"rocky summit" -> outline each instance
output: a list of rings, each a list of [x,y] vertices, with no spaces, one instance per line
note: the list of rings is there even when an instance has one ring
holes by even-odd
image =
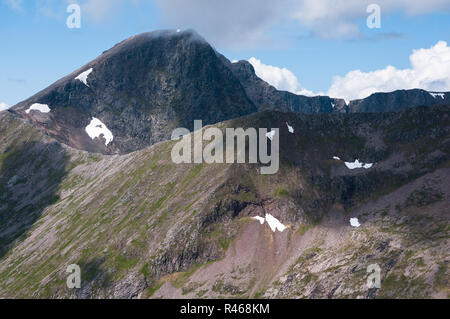
[[[450,93],[414,89],[374,94],[362,100],[350,101],[324,96],[308,97],[277,90],[256,76],[253,67],[246,61],[230,62],[193,31],[156,31],[135,36],[116,45],[96,59],[9,110],[0,112],[0,298],[33,298],[448,298],[450,293],[449,273],[450,163]],[[192,131],[195,119],[226,134],[226,128],[278,128],[280,171],[271,175],[260,175],[261,163],[173,163],[170,153],[178,140],[170,140],[174,128],[185,127]],[[68,267],[76,264],[81,269],[81,284],[78,290],[67,286]],[[379,273],[379,284],[367,285],[372,270]]]
[[[177,127],[185,127],[192,129],[194,119],[202,119],[204,124],[210,124],[252,113],[257,110],[246,94],[240,82],[218,57],[214,49],[193,31],[178,32],[174,31],[159,31],[137,35],[122,42],[104,52],[101,56],[37,94],[15,106],[13,111],[33,122],[61,142],[79,149],[111,154],[132,152],[170,138],[172,130]],[[115,138],[107,145],[100,140],[92,140],[84,131],[94,117],[98,118],[112,133]],[[47,105],[52,110],[48,113],[32,112],[26,114],[26,110],[35,103]],[[86,71],[90,71],[85,77],[85,82],[77,78]]]

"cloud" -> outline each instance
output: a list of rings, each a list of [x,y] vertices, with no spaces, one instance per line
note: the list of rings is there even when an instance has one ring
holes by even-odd
[[[296,23],[299,27],[299,33],[304,33],[305,30],[318,37],[335,39],[340,38],[358,38],[363,35],[359,25],[364,24],[370,13],[367,13],[367,5],[374,3],[380,5],[382,22],[385,15],[399,12],[414,16],[450,10],[450,0],[379,0],[375,1],[371,0],[251,0],[244,1],[238,0],[219,1],[202,0],[155,0],[159,5],[166,20],[176,27],[187,28],[193,28],[214,44],[235,48],[248,47],[276,40],[269,38],[273,26],[279,27],[287,23]]]
[[[283,90],[292,92],[296,92],[300,86],[299,82],[296,76],[289,70],[285,68],[281,68],[274,66],[264,64],[259,60],[253,57],[248,60],[251,63],[255,70],[256,75],[279,90]]]
[[[378,0],[375,2],[371,0],[303,0],[298,2],[297,6],[293,11],[291,17],[297,20],[302,25],[311,31],[316,35],[325,38],[357,37],[362,36],[358,24],[365,21],[369,15],[366,11],[369,4],[375,3],[380,6],[382,21],[384,14],[388,14],[396,12],[402,12],[410,16],[414,16],[432,13],[450,9],[450,1],[446,0]]]
[[[8,105],[4,102],[0,102],[0,111],[2,111],[7,110],[10,106]]]
[[[132,6],[138,10],[140,4],[153,2],[157,4],[166,23],[172,27],[185,29],[190,28],[195,29],[214,45],[236,49],[245,49],[256,46],[266,46],[280,40],[272,34],[285,26],[298,27],[298,35],[307,33],[324,38],[359,38],[362,34],[360,27],[365,21],[369,14],[366,10],[368,5],[374,2],[373,0],[244,0],[213,1],[209,0],[66,0],[37,0],[38,10],[50,17],[56,13],[65,14],[60,8],[61,4],[79,3],[83,14],[88,20],[99,23],[109,19],[113,19],[122,13],[125,6]],[[385,15],[398,12],[414,16],[450,10],[450,0],[378,0],[374,3],[380,5],[382,18],[382,26]],[[6,2],[11,8],[21,11],[23,0],[0,0]]]
[[[248,61],[251,63],[255,70],[256,75],[277,89],[291,92],[291,93],[310,96],[314,95],[318,95],[311,91],[302,88],[297,78],[294,73],[286,68],[280,68],[275,66],[269,65],[264,64],[259,60],[252,56]]]
[[[343,77],[338,76],[333,79],[333,83],[328,91],[328,95],[335,97],[345,98],[347,100],[357,99],[366,97],[375,92],[387,92],[399,89],[406,89],[419,88],[431,91],[450,91],[450,48],[445,41],[440,41],[433,46],[427,49],[423,49],[414,50],[409,58],[411,67],[406,69],[398,69],[393,66],[387,66],[386,68],[369,72],[364,72],[357,70],[349,72]]]
[[[156,0],[163,13],[164,19],[175,27],[195,29],[209,41],[216,45],[238,48],[248,47],[265,42],[269,40],[267,33],[268,29],[284,18],[289,10],[290,4],[293,0],[281,0],[277,1],[269,0],[247,0],[245,1],[239,0],[217,1],[205,0]]]

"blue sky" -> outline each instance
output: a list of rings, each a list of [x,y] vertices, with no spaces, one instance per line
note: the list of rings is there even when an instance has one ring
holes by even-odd
[[[352,1],[343,2],[340,8],[323,9],[306,0],[297,2],[292,0],[280,1],[249,1],[244,5],[236,5],[240,12],[213,6],[203,0],[192,0],[189,7],[182,7],[180,0],[109,0],[79,0],[82,10],[81,29],[69,29],[66,25],[68,3],[78,1],[52,0],[0,0],[0,37],[2,45],[0,52],[0,102],[13,105],[39,91],[57,80],[90,61],[115,44],[132,35],[157,29],[175,28],[194,28],[230,60],[255,58],[261,62],[254,66],[260,76],[279,88],[296,92],[304,90],[342,95],[337,97],[352,98],[360,97],[352,91],[369,93],[375,90],[385,90],[418,86],[428,89],[450,90],[450,63],[449,59],[450,45],[450,1],[429,0],[426,8],[417,3],[415,7],[409,8],[405,1],[399,0],[397,6],[380,1],[381,15],[381,29],[369,29],[366,25],[367,14],[365,7]],[[424,66],[411,67],[410,58],[414,49],[425,49],[422,55],[416,54]],[[434,71],[431,82],[427,69],[427,62]],[[362,74],[345,75],[354,70],[361,70]],[[439,41],[446,41],[449,46],[436,46]],[[389,65],[395,66],[395,70],[385,69]],[[216,20],[219,26],[212,28]],[[289,69],[282,73],[281,68]],[[377,74],[368,73],[378,70]],[[355,86],[355,82],[364,84]],[[403,69],[411,71],[406,74]]]

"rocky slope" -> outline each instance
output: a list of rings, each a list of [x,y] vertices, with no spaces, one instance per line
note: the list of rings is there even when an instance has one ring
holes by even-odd
[[[220,297],[322,298],[435,297],[449,298],[449,275],[450,129],[450,106],[409,109],[395,113],[366,114],[304,114],[267,111],[217,124],[218,128],[233,127],[280,127],[280,171],[274,175],[259,175],[259,164],[174,164],[169,155],[176,140],[164,142],[125,155],[101,155],[71,148],[42,133],[26,120],[8,112],[0,112],[0,244],[0,297],[154,298],[167,297],[203,298]],[[67,266],[74,263],[80,265],[82,272],[82,289],[69,290],[66,286]],[[366,288],[367,268],[372,263],[381,267],[381,289]],[[251,217],[264,217],[268,212],[287,227],[283,232],[273,230]],[[370,168],[349,169],[344,162],[353,162],[356,158],[365,163],[374,163]],[[348,221],[353,217],[358,218],[361,227],[352,227]],[[286,122],[295,129],[293,134],[288,131]]]

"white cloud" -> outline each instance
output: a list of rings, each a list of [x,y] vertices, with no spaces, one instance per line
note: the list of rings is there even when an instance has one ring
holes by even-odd
[[[229,47],[238,48],[248,47],[268,41],[268,37],[266,31],[275,24],[280,22],[285,17],[290,7],[292,0],[281,0],[277,1],[269,0],[232,0],[222,1],[200,0],[156,0],[156,2],[162,10],[163,16],[167,22],[175,27],[188,28],[192,28],[196,30],[209,41],[215,45],[221,45]]]
[[[355,70],[347,73],[344,77],[335,77],[331,86],[327,94],[334,97],[344,98],[348,100],[364,98],[375,92],[387,92],[399,89],[407,89],[418,88],[433,91],[450,91],[450,48],[445,41],[440,41],[429,49],[422,49],[414,50],[410,57],[411,68],[403,69],[398,69],[393,66],[387,66],[386,68],[369,72],[363,72],[359,70]]]
[[[211,1],[207,0],[64,0],[36,0],[38,9],[43,13],[49,15],[66,13],[58,8],[64,3],[80,3],[83,12],[90,21],[99,22],[113,18],[121,13],[123,7],[132,5],[139,9],[140,4],[155,2],[161,10],[162,15],[168,24],[175,28],[193,28],[214,44],[231,48],[245,48],[257,45],[262,45],[266,46],[279,40],[270,36],[271,28],[297,22],[303,29],[299,33],[304,35],[304,31],[311,31],[314,35],[327,38],[356,37],[362,34],[359,28],[369,15],[366,11],[368,5],[374,3],[373,0],[247,0]],[[413,16],[445,11],[450,10],[450,0],[376,0],[381,9],[382,21],[387,14],[398,12]],[[21,10],[23,0],[0,0],[6,3],[15,10]]]
[[[299,21],[301,25],[312,31],[316,35],[326,38],[355,37],[361,34],[358,25],[366,19],[370,15],[366,11],[368,5],[374,3],[380,6],[382,21],[384,15],[395,12],[402,12],[412,16],[427,14],[450,9],[450,0],[379,0],[375,1],[371,0],[303,0],[296,2],[297,5],[292,12],[291,17]]]
[[[2,111],[7,110],[10,106],[8,105],[4,102],[0,102],[0,111]]]
[[[248,61],[251,63],[255,70],[256,75],[279,90],[284,90],[292,92],[296,92],[299,88],[300,84],[296,76],[289,70],[285,68],[280,68],[275,66],[263,64],[262,62],[254,57],[251,57]]]
[[[367,5],[374,3],[378,4],[381,9],[382,26],[385,15],[393,13],[403,13],[411,16],[415,16],[444,11],[450,9],[450,0],[444,0],[336,0],[245,0],[212,1],[208,0],[156,0],[162,10],[164,17],[171,23],[186,28],[194,28],[208,40],[215,44],[231,47],[240,47],[264,43],[266,47],[269,40],[274,42],[278,39],[267,39],[272,26],[281,26],[290,22],[296,22],[305,29],[300,34],[306,30],[317,36],[326,38],[357,37],[361,35],[360,25],[364,24],[370,13],[367,13]]]
[[[318,95],[313,92],[301,87],[298,79],[293,72],[286,68],[282,68],[262,63],[261,60],[251,57],[248,61],[251,63],[255,70],[257,76],[276,88],[276,89],[281,90],[288,91],[295,94],[305,95],[309,96]]]
[[[297,8],[293,11],[292,18],[296,19],[305,27],[310,30],[316,35],[327,38],[335,38],[345,36],[356,36],[360,33],[358,26],[353,23],[353,20],[366,14],[364,1],[358,0],[347,0],[343,1],[337,0],[331,1],[327,0],[321,1],[309,0],[299,1]]]

